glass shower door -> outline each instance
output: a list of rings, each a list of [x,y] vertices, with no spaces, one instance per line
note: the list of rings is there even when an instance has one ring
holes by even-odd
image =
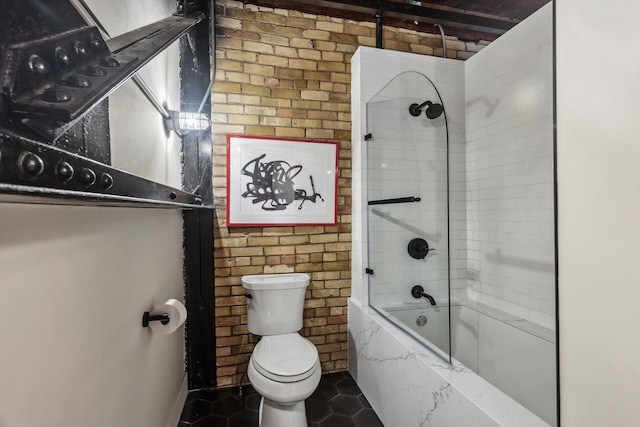
[[[398,75],[367,103],[367,166],[369,302],[372,307],[403,329],[427,345],[446,360],[450,360],[449,307],[450,295],[449,287],[448,178],[448,148],[446,119],[439,94],[428,78],[418,72],[408,72]]]

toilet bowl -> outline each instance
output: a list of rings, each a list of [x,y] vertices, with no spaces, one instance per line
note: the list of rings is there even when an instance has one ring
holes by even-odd
[[[250,332],[262,337],[255,347],[248,365],[248,378],[254,388],[262,397],[260,408],[260,427],[308,427],[304,400],[310,396],[318,386],[322,374],[317,350],[313,343],[297,333],[302,327],[302,313],[306,288],[309,282],[309,276],[305,274],[276,274],[271,275],[243,276],[242,281],[243,287],[247,290],[248,312],[248,328]]]
[[[260,412],[260,427],[307,427],[305,401],[318,386],[321,375],[321,370],[317,351],[312,343],[298,334],[290,334],[265,337],[257,344],[251,357],[248,369],[248,377],[253,387],[262,397]]]

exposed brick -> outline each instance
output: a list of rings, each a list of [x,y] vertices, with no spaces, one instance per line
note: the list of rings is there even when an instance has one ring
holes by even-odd
[[[275,69],[273,66],[269,66],[260,64],[245,64],[245,72],[252,74],[259,74],[271,76],[274,74]]]
[[[305,135],[304,129],[294,128],[276,128],[276,136],[282,137],[295,138],[300,138],[304,137],[304,133]]]
[[[331,33],[327,31],[319,30],[315,30],[309,29],[311,30],[303,30],[303,37],[308,39],[315,40],[330,40],[331,36]]]
[[[276,247],[270,247],[264,248],[264,252],[266,256],[275,255],[287,255],[294,254],[295,252],[295,247],[293,246],[278,246]]]
[[[271,54],[274,53],[274,48],[272,45],[265,43],[250,41],[244,41],[243,44],[243,49],[250,52],[263,53]]]
[[[293,69],[311,70],[315,70],[318,69],[320,64],[316,61],[303,59],[290,59],[289,62],[289,67]]]
[[[276,55],[260,55],[258,58],[258,63],[262,65],[272,66],[279,67],[286,67],[288,64],[288,60],[280,56],[276,56],[277,52],[276,51]]]
[[[298,99],[300,96],[300,92],[299,90],[291,89],[277,88],[273,88],[272,91],[272,96],[274,97],[285,98]]]
[[[295,271],[301,273],[308,273],[312,272],[321,271],[323,270],[323,265],[320,263],[300,263],[295,265]]]
[[[293,109],[278,109],[277,114],[279,117],[300,118],[306,118],[309,113],[309,112],[305,110]]]
[[[320,71],[341,72],[345,72],[346,68],[345,64],[341,62],[334,62],[322,61],[317,64],[317,69]]]
[[[242,28],[247,31],[251,31],[259,33],[268,32],[272,32],[274,27],[272,24],[259,22],[251,20],[245,20],[242,24]]]
[[[335,133],[333,130],[325,129],[307,129],[306,133],[306,137],[314,139],[332,139],[335,137]]]
[[[326,71],[304,71],[303,77],[308,80],[329,81],[331,78],[331,73]]]
[[[285,24],[287,18],[283,16],[281,16],[271,13],[257,13],[255,19],[258,21],[262,22],[266,22],[280,24]]]
[[[270,34],[262,33],[260,35],[260,41],[276,46],[289,46],[289,38],[282,36],[278,36]]]
[[[310,242],[313,243],[319,243],[336,242],[340,239],[338,239],[338,234],[322,234],[318,235],[314,235],[310,236]]]
[[[291,47],[313,49],[314,47],[314,41],[308,39],[300,38],[293,38],[295,39],[291,39],[290,44]]]
[[[292,17],[291,16],[287,19],[286,24],[289,26],[294,27],[298,27],[307,29],[308,28],[313,28],[315,21],[312,19],[308,18]]]
[[[300,92],[300,96],[302,99],[315,100],[324,101],[328,101],[330,96],[331,95],[327,92],[323,91],[309,90],[303,90]]]
[[[306,235],[302,235],[300,236],[292,236],[280,237],[279,242],[280,244],[285,245],[298,245],[303,244],[309,242],[310,237]]]
[[[340,23],[328,22],[319,21],[317,22],[316,23],[316,29],[320,30],[324,30],[332,32],[343,33],[344,31],[344,24]]]

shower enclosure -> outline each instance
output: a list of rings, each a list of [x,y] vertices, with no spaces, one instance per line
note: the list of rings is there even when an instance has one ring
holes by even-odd
[[[430,313],[417,322],[427,321],[431,339],[423,341],[428,347],[446,360],[450,362],[449,317],[450,290],[449,227],[449,174],[447,120],[438,91],[427,77],[417,72],[406,72],[397,76],[367,103],[367,135],[366,139],[367,167],[367,197],[369,276],[369,299],[371,306],[393,319],[399,326],[420,339],[420,335],[413,332],[412,325],[401,322],[392,315],[397,309],[428,307]]]
[[[433,77],[414,71],[397,72],[366,104],[362,149],[364,190],[366,213],[366,265],[369,307],[457,372],[476,374],[532,413],[544,425],[556,425],[556,389],[554,311],[554,238],[551,110],[545,83],[533,84],[527,75],[517,75],[526,91],[512,86],[485,93],[491,85],[479,84],[469,77],[461,90],[449,76]],[[463,92],[464,104],[453,104],[454,114],[448,116],[449,108],[438,89],[439,84],[447,95]],[[465,72],[473,74],[476,63],[480,74],[492,66],[480,61],[469,60]],[[358,350],[356,338],[356,351],[362,359],[365,350]],[[377,356],[369,356],[376,364],[381,357]],[[409,357],[401,354],[387,360]],[[360,341],[365,349],[370,341]]]

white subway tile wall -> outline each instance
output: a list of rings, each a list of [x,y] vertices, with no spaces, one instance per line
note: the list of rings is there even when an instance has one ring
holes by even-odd
[[[465,74],[466,102],[466,155],[467,249],[468,255],[467,270],[468,295],[471,299],[551,329],[555,324],[553,149],[552,84],[552,48],[551,7],[542,9],[520,24],[517,32],[510,33],[508,38],[500,38],[467,61]]]
[[[413,302],[408,292],[413,284],[421,284],[438,299],[446,299],[446,220],[442,210],[446,196],[442,172],[447,157],[442,147],[431,145],[441,137],[427,129],[428,118],[410,120],[406,104],[425,95],[415,88],[425,88],[423,75],[433,82],[445,106],[449,135],[449,237],[451,296],[456,301],[472,300],[551,329],[555,327],[555,305],[552,82],[551,7],[545,7],[517,27],[518,31],[497,40],[465,62],[362,47],[354,54],[352,80],[353,142],[353,298],[367,305],[370,298],[364,268],[368,266],[381,273],[376,278],[375,302],[383,306]],[[418,209],[412,205],[381,205],[368,220],[381,223],[381,234],[367,237],[367,191],[380,198],[409,196],[412,189],[435,194],[435,206],[423,199]],[[387,141],[375,161],[386,163],[387,168],[370,168],[367,181],[367,152],[364,137],[372,123],[378,124],[383,118],[390,126],[378,126],[375,137]],[[431,237],[425,239],[437,249],[422,262],[407,256],[406,245],[415,233],[397,225],[398,220]],[[414,75],[415,84],[396,85],[401,74],[412,71],[421,75]],[[373,98],[381,104],[368,112],[379,116],[367,116],[367,103]],[[376,265],[368,258],[367,243],[372,244]],[[419,132],[424,144],[414,147],[415,132]],[[393,80],[393,91],[379,92]],[[368,238],[382,239],[386,243],[367,242]],[[423,262],[434,266],[424,270]],[[408,170],[420,172],[412,177]]]

